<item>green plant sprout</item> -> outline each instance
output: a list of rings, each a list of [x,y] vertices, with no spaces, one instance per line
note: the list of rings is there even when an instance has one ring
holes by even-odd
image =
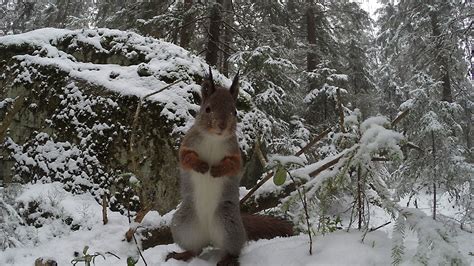
[[[93,254],[88,254],[88,252],[89,246],[86,245],[83,250],[83,254],[80,258],[79,256],[71,260],[71,264],[75,265],[80,262],[84,262],[85,264],[85,266],[89,266],[91,265],[91,261],[95,266],[95,258],[99,256],[103,257],[104,261],[105,260],[105,256],[102,254],[98,252],[97,252]]]

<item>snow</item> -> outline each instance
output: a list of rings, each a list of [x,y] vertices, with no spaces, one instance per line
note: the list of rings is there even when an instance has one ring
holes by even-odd
[[[74,195],[63,190],[61,184],[56,183],[48,184],[31,184],[26,186],[17,201],[41,200],[49,205],[55,204],[57,210],[61,210],[64,215],[73,215],[74,220],[85,226],[76,231],[70,231],[65,224],[57,220],[50,219],[41,227],[30,233],[37,236],[37,241],[28,243],[21,247],[10,248],[0,253],[0,265],[31,265],[37,257],[48,257],[55,258],[59,265],[69,265],[75,251],[82,253],[83,246],[88,245],[90,254],[97,252],[104,253],[111,252],[121,259],[106,254],[106,261],[98,257],[96,261],[97,265],[125,265],[127,256],[137,257],[136,244],[123,241],[124,233],[129,229],[128,218],[115,212],[108,211],[109,224],[102,226],[101,207],[90,194]],[[308,254],[308,239],[306,235],[249,242],[242,251],[241,260],[242,265],[315,265],[326,264],[377,265],[390,263],[390,243],[385,233],[379,231],[369,235],[364,243],[360,242],[361,232],[338,232],[316,237],[313,244],[313,255]],[[150,248],[143,253],[148,265],[187,265],[189,264],[172,260],[165,263],[164,258],[168,252],[180,250],[174,243]],[[219,251],[209,248],[199,257],[192,260],[189,265],[215,265],[220,255]],[[168,224],[173,212],[162,216],[155,211],[151,211],[144,219],[142,226],[152,227],[162,224]],[[141,260],[138,265],[144,265]],[[345,254],[343,257],[337,254]]]
[[[59,182],[45,184],[38,183],[25,185],[15,202],[40,201],[42,208],[55,214],[59,217],[44,218],[43,227],[23,226],[16,230],[22,238],[23,245],[0,251],[0,265],[31,265],[38,257],[50,257],[55,259],[59,265],[69,265],[74,256],[74,252],[82,253],[84,246],[89,245],[89,255],[98,252],[105,255],[105,260],[100,257],[96,259],[96,265],[126,265],[126,259],[130,256],[138,260],[137,248],[133,242],[129,243],[124,240],[124,235],[129,227],[128,218],[116,212],[108,211],[109,224],[102,225],[102,208],[90,193],[75,195],[64,190]],[[241,265],[391,265],[391,258],[393,221],[385,211],[374,206],[371,211],[370,227],[375,227],[388,221],[392,223],[373,232],[368,233],[362,242],[363,233],[356,230],[347,231],[343,230],[323,235],[317,234],[313,239],[313,255],[309,255],[309,247],[308,236],[304,234],[286,238],[278,238],[267,240],[250,241],[245,246],[240,257]],[[158,246],[145,250],[143,254],[148,265],[166,265],[170,266],[187,265],[215,265],[221,255],[220,251],[209,247],[198,257],[187,263],[172,260],[164,262],[165,257],[169,251],[180,251],[179,247],[174,244]],[[154,228],[169,224],[174,211],[162,215],[155,211],[151,211],[145,217],[139,228]],[[473,256],[467,256],[467,252],[472,252],[474,241],[471,234],[459,230],[452,241],[460,247],[459,252],[474,264]],[[406,251],[401,265],[411,265],[417,262],[412,259],[418,244],[417,234],[407,229],[405,241]],[[429,194],[424,198],[421,194],[418,201],[419,210],[409,208],[406,210],[424,216],[422,212],[429,213]],[[73,217],[73,222],[81,226],[74,232],[63,221],[65,217]],[[453,211],[449,206],[443,204],[444,208],[439,209],[440,214],[451,215]],[[425,216],[427,220],[414,226],[432,226],[432,221],[430,217]],[[440,195],[441,200],[449,199],[447,195]],[[120,257],[119,259],[105,252],[110,252]],[[406,204],[406,199],[402,199],[401,204]],[[137,265],[144,265],[141,259]]]
[[[8,104],[13,102],[15,100],[11,98],[6,98],[1,101],[0,102],[0,109],[2,109],[6,107],[7,105],[8,107]]]
[[[344,74],[331,74],[328,78],[328,80],[333,81],[333,79],[342,81],[348,81],[349,78],[348,75]]]
[[[268,84],[268,89],[261,93],[256,96],[256,103],[259,104],[270,104],[278,106],[278,105],[282,105],[283,101],[284,97],[285,99],[286,94],[281,88],[270,81],[265,82]]]
[[[357,154],[363,157],[367,160],[370,160],[373,155],[382,150],[387,149],[391,155],[399,156],[397,158],[403,158],[403,154],[399,145],[400,140],[405,139],[401,133],[387,129],[375,123],[374,123],[369,126],[365,127],[364,122],[361,127],[365,128],[362,135],[360,139],[361,146]]]
[[[273,162],[271,164],[277,163],[283,165],[283,166],[291,164],[301,165],[305,165],[306,161],[304,158],[292,155],[287,156],[274,154],[274,155],[269,156],[269,162]]]
[[[40,46],[50,40],[58,38],[63,35],[72,32],[69,30],[64,29],[48,28],[44,28],[38,30],[27,32],[22,34],[12,35],[8,35],[0,37],[0,43],[7,45],[20,45],[28,43],[38,44],[36,45]]]
[[[370,117],[363,121],[361,125],[361,131],[364,132],[370,127],[374,125],[378,125],[383,126],[390,125],[389,119],[383,116],[376,116],[374,117]]]

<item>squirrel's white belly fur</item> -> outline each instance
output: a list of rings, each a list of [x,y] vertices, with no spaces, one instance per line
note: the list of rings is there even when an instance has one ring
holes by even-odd
[[[221,247],[223,246],[223,230],[221,223],[216,221],[216,217],[215,212],[222,198],[223,189],[226,177],[212,177],[209,171],[203,174],[193,171],[191,179],[192,179],[194,190],[194,200],[197,216],[199,220],[199,226],[204,239],[208,239],[214,246]],[[208,136],[203,139],[198,148],[199,156],[211,166],[216,164],[225,157],[227,151],[222,143],[222,139],[218,137]]]

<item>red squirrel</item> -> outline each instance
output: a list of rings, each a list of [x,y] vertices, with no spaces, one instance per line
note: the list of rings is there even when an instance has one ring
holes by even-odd
[[[166,260],[173,258],[186,261],[200,254],[203,248],[211,245],[222,250],[224,255],[217,265],[239,265],[238,257],[245,242],[249,239],[272,238],[278,236],[286,236],[293,235],[292,226],[287,222],[268,216],[241,214],[239,203],[239,188],[242,166],[242,160],[236,134],[237,117],[236,104],[239,88],[239,74],[235,76],[229,89],[215,85],[212,76],[211,67],[209,73],[202,84],[200,109],[193,125],[183,139],[179,151],[180,175],[180,183],[182,202],[172,218],[171,229],[174,241],[185,251],[180,253],[172,252],[167,255]]]

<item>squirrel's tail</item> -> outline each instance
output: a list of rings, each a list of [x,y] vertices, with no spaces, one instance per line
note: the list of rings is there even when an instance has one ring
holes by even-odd
[[[294,235],[293,231],[293,227],[291,223],[287,221],[273,217],[269,216],[252,214],[248,214],[242,213],[242,218],[245,229],[247,233],[248,240],[269,239],[279,236],[290,236]]]

